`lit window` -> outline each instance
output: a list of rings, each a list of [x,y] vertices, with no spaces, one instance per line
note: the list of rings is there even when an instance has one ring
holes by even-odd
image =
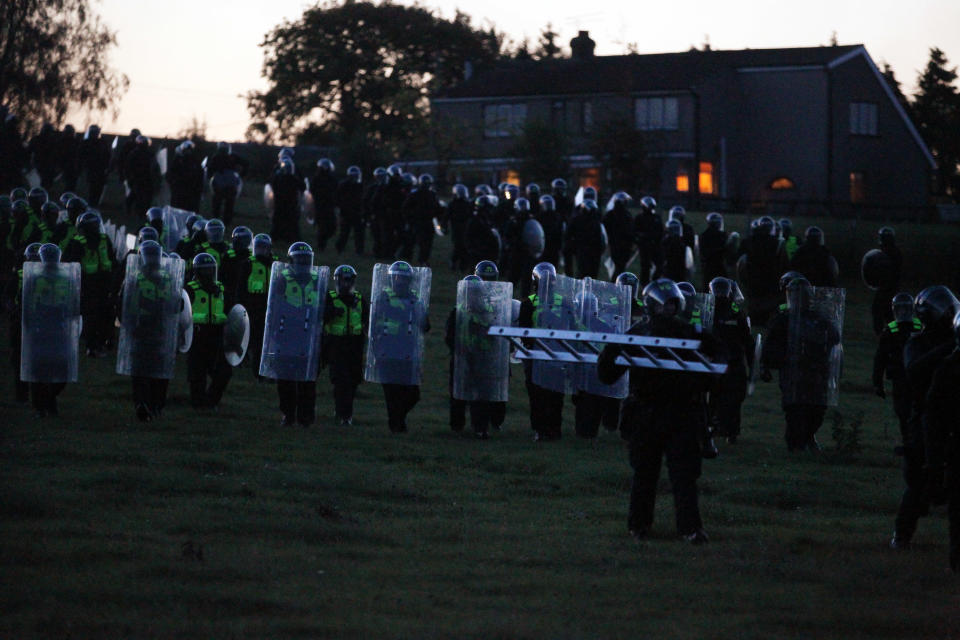
[[[527,110],[527,106],[524,102],[519,104],[510,104],[488,105],[484,106],[484,136],[489,138],[514,136],[525,125]]]
[[[679,122],[678,99],[674,97],[638,98],[635,102],[635,127],[640,130],[678,130]]]
[[[866,201],[866,190],[865,177],[863,172],[850,172],[850,199],[851,203],[862,203]]]
[[[511,169],[507,169],[500,172],[500,182],[504,182],[515,185],[520,186],[520,174],[515,170]]]
[[[600,169],[595,167],[593,168],[588,168],[580,169],[578,173],[578,182],[580,187],[587,187],[589,186],[599,190],[600,182]]]
[[[877,135],[877,105],[874,103],[859,102],[850,103],[850,133],[853,135],[868,135],[873,136]]]
[[[773,190],[790,190],[795,188],[794,182],[790,179],[786,177],[777,177],[770,183],[769,188]]]
[[[699,191],[703,194],[714,194],[713,165],[711,162],[701,162],[699,165]]]
[[[681,168],[677,170],[676,181],[676,192],[689,192],[689,176],[686,168]]]

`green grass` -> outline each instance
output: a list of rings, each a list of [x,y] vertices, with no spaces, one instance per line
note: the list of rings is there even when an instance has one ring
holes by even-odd
[[[861,225],[854,239],[841,221],[824,221],[828,243],[838,251],[850,290],[845,335],[847,360],[839,410],[847,420],[862,419],[863,451],[851,458],[833,453],[829,418],[819,436],[827,451],[819,458],[786,454],[777,385],[762,385],[744,407],[743,439],[704,466],[701,506],[712,544],[694,549],[675,540],[670,486],[663,477],[653,537],[637,545],[626,533],[625,521],[630,472],[623,443],[612,433],[587,442],[572,436],[572,405],[566,404],[564,440],[546,447],[532,442],[521,369],[515,366],[505,431],[482,443],[447,429],[447,356],[440,329],[454,298],[455,276],[444,265],[450,245],[437,243],[425,392],[405,435],[389,434],[380,387],[362,384],[353,428],[334,426],[326,371],[318,385],[321,426],[310,431],[280,427],[275,388],[254,383],[249,370],[236,370],[219,413],[203,415],[189,409],[184,358],[180,360],[163,421],[146,424],[135,422],[128,379],[114,375],[114,360],[82,360],[81,381],[62,394],[60,421],[36,421],[26,408],[3,403],[0,443],[0,570],[0,637],[144,638],[389,637],[581,638],[940,638],[960,636],[958,578],[946,571],[946,524],[942,508],[922,521],[913,551],[896,555],[886,549],[902,484],[893,448],[897,431],[890,407],[872,395],[869,380],[873,344],[868,313],[869,298],[851,267],[874,240],[875,226]],[[923,259],[927,273],[907,268],[914,291],[947,264],[939,259],[960,236],[953,227],[900,227],[909,265]],[[253,217],[256,200],[245,199],[240,220],[261,231],[267,222]],[[354,261],[368,287],[372,260]],[[9,365],[4,363],[2,389],[11,398]],[[333,267],[341,261],[330,251],[320,261]]]

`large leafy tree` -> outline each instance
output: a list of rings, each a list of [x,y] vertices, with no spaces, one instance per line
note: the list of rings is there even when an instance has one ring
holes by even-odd
[[[957,78],[957,67],[949,68],[947,58],[939,48],[931,48],[930,58],[917,83],[918,89],[912,104],[912,111],[922,134],[937,162],[938,168],[940,190],[955,197],[960,195],[960,180],[958,180],[958,164],[960,164],[960,94],[954,84]]]
[[[450,21],[424,7],[395,5],[389,2],[324,2],[306,10],[300,19],[282,23],[267,34],[261,45],[265,54],[263,76],[270,82],[267,91],[248,93],[248,106],[254,121],[250,129],[251,136],[267,140],[294,140],[315,143],[362,139],[401,151],[423,134],[429,112],[428,95],[461,79],[467,64],[484,65],[497,58],[504,38],[492,30],[475,29],[466,15],[460,12]]]
[[[18,115],[28,128],[36,129],[44,120],[59,125],[72,105],[103,111],[114,106],[128,87],[128,79],[108,66],[107,53],[116,43],[115,36],[92,9],[89,0],[3,0],[0,4],[0,103]]]

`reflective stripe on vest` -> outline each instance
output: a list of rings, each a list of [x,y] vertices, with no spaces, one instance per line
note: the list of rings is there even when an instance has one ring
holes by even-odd
[[[786,241],[784,247],[788,260],[792,260],[793,257],[797,250],[799,246],[798,237],[791,235]]]
[[[255,258],[250,258],[251,272],[247,282],[247,289],[250,294],[265,294],[267,287],[267,266],[263,264]]]
[[[538,327],[539,314],[542,311],[538,294],[531,294],[528,299],[533,303],[534,311],[532,317],[532,323],[534,327]],[[550,311],[558,315],[562,309],[563,299],[562,295],[554,292],[553,297],[552,304],[549,310]]]
[[[80,261],[83,273],[88,274],[94,274],[100,272],[108,272],[112,270],[110,255],[108,248],[106,235],[100,233],[98,245],[95,249],[91,250],[88,244],[87,237],[82,235],[78,236],[77,240],[83,247],[83,254]]]
[[[311,286],[307,289],[303,289],[299,282],[295,278],[289,268],[284,268],[283,273],[286,283],[284,294],[285,300],[291,307],[300,308],[304,306],[311,307],[317,307],[319,302],[317,288],[318,276],[312,272],[309,282]]]
[[[412,309],[418,300],[415,294],[411,292],[409,298],[401,298],[394,292],[392,288],[386,287],[384,289],[390,307],[398,310],[402,313],[407,313],[408,306]],[[383,333],[387,335],[399,335],[401,326],[405,324],[409,326],[412,320],[412,312],[409,317],[405,318],[406,322],[402,322],[391,317],[386,317],[382,319]],[[409,300],[409,304],[405,303]]]
[[[41,274],[37,278],[34,285],[32,305],[36,306],[41,303],[50,306],[60,306],[65,304],[68,300],[70,296],[70,279],[57,275],[49,276]]]
[[[222,261],[220,252],[216,249],[208,242],[203,242],[199,247],[198,253],[206,252],[212,256],[215,260],[219,269]]]
[[[193,307],[193,320],[195,324],[210,324],[217,325],[224,324],[227,318],[224,312],[223,287],[221,283],[216,283],[218,290],[216,294],[210,294],[202,288],[199,282],[191,279],[187,286],[194,292]]]
[[[362,298],[360,293],[354,293],[354,305],[349,308],[336,291],[331,290],[329,294],[335,309],[339,309],[343,312],[335,316],[333,320],[324,328],[326,334],[333,336],[356,335],[361,335],[362,329]]]

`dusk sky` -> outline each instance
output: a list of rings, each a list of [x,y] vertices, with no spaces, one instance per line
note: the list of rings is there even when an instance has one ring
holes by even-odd
[[[900,0],[815,0],[799,3],[746,0],[670,2],[643,2],[614,0],[530,2],[511,0],[439,0],[421,3],[451,17],[457,7],[472,16],[476,26],[491,23],[514,40],[536,39],[542,27],[551,21],[565,47],[578,30],[588,30],[597,44],[597,55],[624,53],[628,43],[636,43],[640,54],[679,51],[702,45],[707,37],[713,49],[766,48],[826,45],[835,31],[840,44],[862,43],[878,65],[889,61],[907,93],[914,91],[918,71],[925,67],[930,46],[942,48],[952,66],[960,63],[960,0],[921,0],[911,3]],[[130,78],[130,89],[121,102],[119,117],[113,121],[108,114],[75,114],[72,119],[77,126],[97,120],[107,132],[125,132],[136,126],[149,136],[173,135],[188,126],[193,117],[206,122],[209,139],[242,140],[249,120],[243,93],[266,86],[260,75],[263,56],[258,46],[266,32],[285,19],[296,19],[311,3],[295,0],[104,0],[94,4],[109,27],[117,32],[118,45],[112,53],[112,64]]]

